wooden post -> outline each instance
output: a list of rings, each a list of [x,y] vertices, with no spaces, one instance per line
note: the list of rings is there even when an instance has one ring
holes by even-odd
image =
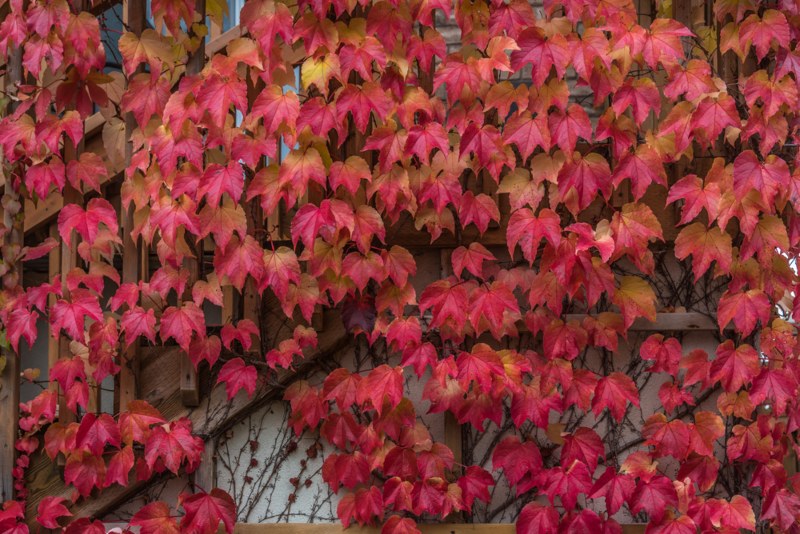
[[[129,403],[138,397],[137,381],[139,361],[139,342],[133,342],[121,353],[120,371],[116,378],[114,411],[118,413],[127,409]],[[141,278],[143,265],[142,260],[142,249],[141,238],[135,240],[131,237],[134,226],[134,208],[132,204],[126,209],[121,207],[121,228],[123,244],[122,261],[122,283],[137,283]],[[140,35],[143,31],[146,23],[146,8],[143,0],[123,0],[123,24],[136,35]],[[137,125],[132,113],[128,113],[125,117],[125,167],[130,164],[132,153],[131,137]]]
[[[182,401],[185,406],[197,406],[200,402],[200,386],[196,368],[187,354],[182,352],[180,366],[180,385]],[[200,261],[202,261],[202,241],[189,243],[196,257],[184,259],[183,266],[190,272],[186,289],[182,298],[184,302],[192,299],[191,290],[194,284],[199,278]],[[205,40],[201,38],[197,49],[188,58],[186,68],[186,74],[190,76],[198,73],[202,70],[205,59]],[[206,13],[206,0],[196,0],[195,9],[200,18],[199,22],[205,25]]]
[[[20,381],[20,361],[19,354],[9,348],[1,348],[0,355],[5,361],[4,369],[0,373],[0,419],[3,423],[0,427],[0,501],[10,500],[14,498],[14,480],[12,474],[15,465],[16,455],[15,444],[18,432]],[[24,219],[23,206],[20,196],[7,176],[2,207],[2,221],[6,229],[3,245],[12,248],[23,246]],[[22,80],[22,50],[14,49],[9,53],[7,73],[5,77],[5,88],[7,93],[16,94],[17,86]],[[21,267],[9,262],[9,270],[3,277],[2,290],[10,292],[22,285],[22,276]]]

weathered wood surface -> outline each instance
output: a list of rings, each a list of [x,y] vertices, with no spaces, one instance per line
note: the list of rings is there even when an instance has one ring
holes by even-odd
[[[0,373],[0,419],[3,423],[0,427],[0,501],[13,499],[14,494],[12,473],[16,458],[15,444],[18,430],[20,382],[20,357],[18,352],[4,348],[0,353],[5,360],[5,368]],[[3,223],[7,230],[2,244],[12,250],[23,245],[23,221],[24,211],[15,215],[0,208]],[[9,54],[7,71],[4,81],[4,90],[10,94],[15,94],[19,83],[23,81],[22,76],[22,49],[12,49]],[[3,282],[13,285],[22,284],[21,266],[9,261],[9,271],[3,276]],[[9,182],[3,195],[8,197],[9,205],[19,202],[19,195],[14,191]]]
[[[658,332],[681,331],[718,331],[719,327],[716,321],[704,314],[695,312],[675,312],[671,313],[657,313],[656,321],[652,322],[644,318],[640,318],[636,319],[628,330],[632,332]],[[566,321],[582,321],[586,316],[586,314],[567,314]]]

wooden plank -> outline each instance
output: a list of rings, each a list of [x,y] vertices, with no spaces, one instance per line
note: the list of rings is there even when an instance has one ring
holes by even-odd
[[[48,254],[48,281],[51,282],[53,278],[59,275],[61,259],[60,254],[60,247],[56,247]],[[52,336],[48,336],[48,370],[53,368],[59,358],[59,340]],[[49,236],[57,240],[59,236],[57,224],[51,224],[49,231]],[[53,391],[58,391],[60,388],[58,382],[50,380],[48,387]],[[48,296],[48,305],[53,306],[57,300],[57,296],[52,294]],[[48,371],[48,380],[50,375]],[[63,396],[63,393],[58,394]]]
[[[18,352],[3,347],[0,352],[5,361],[5,367],[0,373],[0,419],[3,423],[0,427],[0,500],[10,500],[14,498],[14,480],[12,474],[16,458],[15,444],[18,432],[20,381],[20,358]],[[3,240],[5,245],[20,248],[23,244],[24,228],[22,224],[24,213],[17,213],[1,208],[3,225],[8,230]],[[22,81],[22,50],[13,48],[9,52],[8,67],[5,82],[6,93],[14,95],[17,90],[17,84]],[[23,285],[21,267],[9,262],[9,270],[3,277],[4,286],[11,287]],[[18,192],[14,191],[10,182],[6,182],[4,194],[9,206],[16,205],[23,209]],[[11,104],[12,110],[16,104]]]
[[[234,530],[235,534],[271,534],[275,533],[286,534],[381,534],[381,527],[360,527],[356,525],[345,530],[340,524],[311,524],[289,523],[274,523],[272,524],[237,524]],[[418,527],[423,534],[516,534],[516,528],[515,524],[459,524],[455,523],[439,524],[425,524],[419,523]],[[623,534],[641,534],[645,532],[646,525],[634,524],[622,525]]]
[[[628,331],[654,332],[683,331],[719,331],[718,323],[704,314],[692,312],[658,313],[657,318],[655,322],[651,322],[643,318],[636,319]],[[567,321],[582,321],[586,314],[569,314],[565,317]]]
[[[237,25],[211,40],[205,45],[205,55],[209,58],[223,50],[232,40],[242,36],[244,32],[240,25]]]
[[[194,364],[188,355],[184,353],[181,358],[180,369],[180,388],[183,402],[185,406],[198,406],[200,402],[200,383],[197,371]],[[186,302],[192,300],[191,289],[200,276],[200,262],[202,258],[203,245],[201,241],[192,242],[188,245],[193,249],[194,257],[183,259],[183,267],[189,271],[189,276],[182,300]],[[197,74],[202,70],[205,60],[205,40],[200,37],[198,49],[189,55],[186,66],[186,75],[190,76]],[[195,11],[201,21],[205,21],[206,15],[206,0],[195,0]]]

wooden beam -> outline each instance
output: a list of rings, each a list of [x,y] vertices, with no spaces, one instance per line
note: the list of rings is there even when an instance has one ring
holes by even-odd
[[[0,438],[0,500],[10,500],[14,498],[14,481],[12,473],[15,466],[16,456],[15,444],[18,434],[20,379],[20,357],[18,352],[9,347],[0,349],[0,356],[5,361],[4,369],[0,370]],[[6,180],[3,203],[4,208],[0,208],[2,223],[6,231],[2,244],[12,250],[24,244],[24,212],[19,193],[15,191],[11,180]],[[22,82],[22,49],[13,48],[9,51],[7,72],[4,83],[6,93],[13,95],[17,92],[18,84]],[[2,277],[3,287],[11,290],[22,285],[22,276],[21,265],[17,265],[5,258],[8,270]],[[17,105],[11,104],[12,109]]]
[[[381,534],[381,527],[366,527],[352,526],[346,530],[339,524],[272,523],[274,524],[237,524],[234,530],[235,534],[372,534]],[[448,523],[444,524],[427,524],[421,523],[417,526],[423,534],[516,534],[516,528],[515,524],[481,524],[477,523],[469,524]],[[646,525],[627,524],[622,526],[622,534],[641,534],[645,532]]]
[[[223,50],[231,41],[242,36],[244,31],[239,24],[219,35],[209,40],[205,47],[205,55],[209,58]]]
[[[121,207],[121,228],[123,244],[122,257],[122,283],[136,283],[142,278],[142,251],[143,245],[141,236],[134,240],[132,234],[135,227],[134,218],[134,206],[132,202],[127,209]],[[140,346],[137,341],[127,346],[121,355],[120,371],[115,380],[115,412],[125,411],[129,403],[138,397],[138,375]],[[146,9],[143,0],[124,0],[123,5],[123,22],[135,35],[140,35],[146,25]],[[131,139],[134,131],[138,126],[132,113],[128,113],[124,118],[125,124],[125,166],[129,166],[133,151]]]
[[[629,331],[654,332],[685,331],[719,331],[718,323],[706,315],[694,312],[678,312],[674,313],[658,313],[655,323],[643,318],[639,318],[634,321]],[[582,321],[586,314],[568,314],[566,318],[569,321]]]
[[[183,402],[185,406],[198,406],[200,402],[200,383],[197,371],[194,364],[186,353],[181,355],[180,372],[180,388]],[[201,239],[190,243],[195,257],[183,259],[183,267],[189,271],[189,276],[184,294],[181,299],[185,302],[192,300],[192,288],[199,279],[200,275],[200,264],[203,254],[203,244]],[[205,39],[200,37],[198,49],[189,55],[186,67],[186,75],[196,75],[201,71],[205,62]],[[206,18],[206,0],[195,0],[195,16],[199,18],[200,23],[204,23]]]

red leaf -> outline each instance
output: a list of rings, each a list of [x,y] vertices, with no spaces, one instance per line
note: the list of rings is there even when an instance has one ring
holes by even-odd
[[[220,370],[217,378],[218,382],[225,382],[226,392],[229,400],[232,400],[240,389],[245,389],[250,398],[255,391],[258,373],[255,367],[251,365],[245,365],[244,361],[240,358],[235,358],[226,362]]]
[[[136,526],[140,527],[140,534],[179,534],[180,530],[178,526],[177,520],[170,515],[170,509],[168,505],[161,501],[155,501],[145,506],[136,513],[132,518],[130,522],[131,526]]]
[[[606,376],[599,379],[595,392],[595,395],[592,401],[592,410],[595,415],[599,415],[603,409],[608,408],[614,418],[618,421],[622,420],[627,409],[628,402],[638,407],[639,405],[639,394],[636,385],[631,378],[620,372],[614,372]]]
[[[716,358],[711,362],[710,377],[712,382],[720,381],[727,392],[734,392],[757,376],[761,367],[758,354],[754,348],[746,344],[735,347],[733,341],[727,340],[717,347]]]
[[[236,504],[228,493],[215,487],[208,493],[198,493],[188,496],[184,494],[179,498],[185,514],[181,522],[181,532],[186,530],[200,534],[213,534],[218,532],[220,522],[224,524],[225,532],[229,534],[233,532],[236,515]]]
[[[198,337],[205,337],[205,318],[202,311],[192,302],[186,302],[179,308],[172,306],[168,307],[162,314],[160,328],[160,336],[163,341],[173,338],[185,352],[189,352],[189,346],[195,332]]]
[[[40,501],[37,508],[37,521],[44,527],[50,529],[56,529],[60,528],[57,519],[61,517],[68,517],[73,516],[64,505],[65,500],[63,497],[51,496],[47,496]]]
[[[189,471],[193,470],[191,466],[196,466],[199,461],[204,447],[203,439],[191,435],[191,423],[187,420],[178,420],[171,423],[153,428],[145,444],[145,458],[148,468],[152,470],[159,460],[163,461],[164,467],[176,475],[182,463],[186,460]]]
[[[597,467],[598,463],[598,458],[605,458],[604,445],[597,433],[590,429],[585,427],[579,427],[571,434],[566,434],[562,436],[564,443],[561,454],[561,464],[569,467],[575,460],[586,464],[592,473]]]
[[[117,447],[121,444],[121,436],[119,427],[114,419],[109,415],[104,413],[98,417],[91,413],[88,413],[84,415],[76,435],[76,445],[79,447],[84,447],[92,453],[98,456],[102,455],[106,445]]]
[[[555,534],[558,532],[559,516],[558,511],[553,507],[534,502],[526,505],[522,510],[516,525],[516,530],[517,534]]]

